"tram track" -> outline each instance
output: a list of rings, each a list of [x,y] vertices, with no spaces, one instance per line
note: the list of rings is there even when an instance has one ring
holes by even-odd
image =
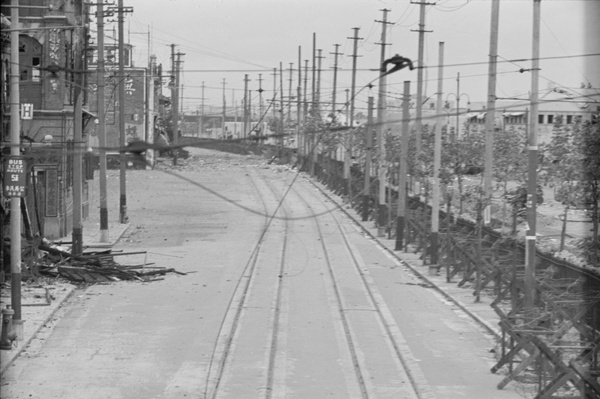
[[[298,347],[324,344],[307,342],[312,334],[323,334],[316,337],[329,342],[338,355],[329,361],[337,364],[336,374],[344,386],[337,387],[340,397],[365,399],[369,398],[392,397],[427,399],[433,397],[391,314],[367,273],[341,222],[325,201],[315,192],[310,198],[296,189],[292,181],[282,181],[260,173],[251,173],[250,178],[265,211],[265,224],[249,261],[240,277],[218,337],[208,378],[205,399],[234,397],[242,391],[241,385],[244,381],[249,384],[246,392],[254,392],[248,396],[268,399],[288,397],[288,393],[303,389],[296,386],[296,363],[308,364],[320,361],[300,351]],[[307,281],[319,289],[320,306],[329,309],[314,318],[294,299]],[[299,273],[293,271],[293,264],[298,263],[291,252],[306,244],[313,257],[303,283],[298,281],[305,269]],[[295,241],[290,244],[289,237],[301,224],[311,238],[307,243]],[[319,325],[306,328],[302,338],[294,327],[299,323]],[[302,216],[294,216],[298,209]],[[308,316],[297,316],[304,311]]]
[[[412,360],[412,356],[397,325],[389,311],[364,265],[359,259],[358,251],[351,244],[348,235],[333,210],[328,215],[334,222],[336,228],[344,244],[346,251],[357,274],[360,278],[364,289],[368,296],[375,313],[378,317],[397,359],[401,364],[412,386],[416,398],[422,399],[434,397],[426,383],[425,379],[416,363]],[[352,342],[352,327],[345,316],[346,310],[342,296],[337,286],[334,267],[328,255],[329,250],[321,230],[319,220],[315,220],[319,230],[323,251],[327,258],[327,265],[335,290],[340,314],[344,321],[344,325],[348,339],[349,348],[350,352],[356,352],[356,344]],[[361,390],[364,398],[378,398],[373,388],[366,384],[362,370],[366,367],[363,363],[358,361],[358,356],[354,353],[352,358],[356,359],[355,366],[357,377],[361,384]],[[312,211],[313,207],[298,191],[293,189],[293,191],[305,204]],[[320,196],[313,194],[313,198],[320,202],[325,208],[327,205]]]
[[[335,396],[342,398],[404,398],[425,399],[434,398],[397,325],[369,276],[342,223],[317,192],[309,198],[294,187],[294,181],[283,181],[267,174],[253,172],[248,175],[258,194],[265,214],[265,223],[247,263],[238,280],[220,329],[206,380],[205,399],[245,397],[265,398],[306,397],[302,392],[335,389]],[[337,370],[328,370],[332,375],[331,380],[310,367],[311,362],[332,364]],[[304,245],[309,255],[300,273],[292,269],[300,262],[296,256]],[[303,237],[311,237],[308,241],[289,236],[299,234],[295,228],[302,229]],[[305,379],[318,382],[314,387],[306,388]],[[298,303],[297,298],[307,298],[307,304]]]
[[[261,179],[260,183],[265,185],[266,189],[270,191],[275,201],[275,209],[271,211],[262,191],[259,187],[255,177],[249,175],[249,179],[256,191],[257,195],[260,200],[264,216],[263,228],[246,266],[238,281],[218,335],[217,341],[207,377],[204,397],[214,399],[218,398],[221,392],[221,384],[228,367],[231,368],[231,353],[235,345],[235,338],[238,331],[244,310],[248,307],[248,298],[261,256],[261,250],[269,238],[270,230],[273,223],[279,223],[284,225],[283,241],[280,246],[278,277],[272,307],[271,323],[268,354],[266,379],[264,389],[264,398],[271,398],[275,369],[275,356],[277,349],[277,339],[281,308],[282,284],[281,278],[285,270],[285,257],[287,246],[287,238],[289,226],[285,206],[278,197],[274,189],[268,182]],[[284,213],[283,217],[275,217],[280,210]]]

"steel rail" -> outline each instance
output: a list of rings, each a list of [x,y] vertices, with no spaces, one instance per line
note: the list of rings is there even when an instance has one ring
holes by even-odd
[[[256,185],[254,180],[250,179],[257,193],[264,211],[264,225],[245,266],[244,267],[237,281],[218,332],[213,349],[205,379],[205,383],[204,398],[216,398],[232,346],[235,333],[237,330],[242,312],[256,267],[258,260],[260,251],[273,218],[269,218],[267,205],[260,191]]]

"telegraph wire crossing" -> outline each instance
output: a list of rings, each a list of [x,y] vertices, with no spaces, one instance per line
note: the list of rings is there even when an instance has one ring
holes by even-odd
[[[201,143],[195,145],[191,144],[163,145],[153,144],[140,141],[130,143],[122,147],[90,147],[85,151],[70,150],[66,152],[70,154],[98,151],[116,151],[120,153],[129,153],[135,155],[135,162],[139,162],[145,165],[149,165],[142,154],[147,150],[151,149],[158,150],[170,150],[178,148],[195,147],[201,147]],[[167,170],[161,169],[161,172],[174,176],[208,192],[227,202],[248,212],[273,219],[288,220],[304,220],[314,218],[327,214],[342,208],[341,204],[319,213],[304,216],[290,217],[286,217],[276,216],[276,211],[272,214],[268,214],[245,206],[221,194],[217,191],[177,173]],[[257,141],[272,138],[277,138],[289,136],[293,136],[293,134],[271,134],[273,135],[255,136],[248,138],[228,140],[204,140],[207,142],[239,143]],[[345,131],[357,128],[358,127],[342,126],[337,127],[330,124],[318,134],[318,138],[311,148],[309,154],[313,152],[327,132]],[[270,104],[257,123],[255,127],[259,125],[267,114],[271,106],[275,101],[274,97]],[[288,188],[288,192],[302,171],[298,170]],[[439,118],[438,114],[424,117],[420,118],[424,120]],[[44,150],[49,151],[63,151],[59,148],[53,149],[51,144]],[[402,122],[403,118],[396,120],[389,120],[385,122],[386,124]],[[547,103],[561,101],[559,100],[539,101],[539,103]],[[468,112],[486,112],[485,108],[478,110],[472,110]],[[31,148],[31,145],[26,145],[20,144],[19,148]],[[512,108],[513,106],[502,107],[503,110]],[[285,198],[285,194],[280,201],[280,206]],[[362,195],[356,194],[355,199]],[[373,122],[372,127],[378,124]],[[522,104],[514,106],[522,107]],[[461,112],[462,115],[467,112]],[[23,158],[27,158],[26,154]]]
[[[200,147],[201,144],[196,145],[190,144],[166,145],[154,144],[141,141],[135,142],[135,146],[129,145],[113,147],[88,147],[87,150],[68,150],[67,154],[72,155],[78,153],[83,153],[93,151],[105,151],[109,152],[134,153],[150,149],[159,150],[166,150],[178,148],[193,147]],[[225,143],[248,142],[264,140],[271,138],[290,137],[296,134],[270,134],[237,139],[216,139],[205,139],[204,142],[218,143],[221,142]],[[555,103],[567,101],[571,102],[583,99],[589,99],[593,97],[599,97],[596,102],[600,103],[600,93],[592,95],[586,95],[565,97],[565,99],[547,100],[539,100],[537,104]],[[521,108],[526,105],[531,105],[531,102],[523,99],[521,103],[498,107],[494,108],[494,111],[500,111]],[[334,126],[330,124],[324,131],[338,131],[351,129],[353,127],[347,126]],[[32,148],[33,143],[25,144],[3,144],[3,148],[15,147],[19,147],[23,149]],[[466,111],[460,111],[458,115],[465,115],[471,113],[482,113],[490,110],[483,108],[479,108]],[[255,124],[254,128],[258,126],[263,121],[275,100],[272,100],[261,117],[259,121]],[[64,151],[60,148],[53,148],[51,143],[36,143],[46,145],[45,151]],[[432,114],[434,115],[422,116],[420,120],[431,120],[440,118],[440,114]],[[403,118],[389,119],[382,123],[391,124],[404,122]],[[378,122],[373,122],[370,126],[377,126]],[[414,121],[417,119],[411,117],[408,121]],[[284,104],[284,109],[288,106]],[[518,98],[514,100],[522,100]]]
[[[539,57],[535,58],[529,58],[507,59],[501,61],[497,61],[498,64],[509,63],[523,62],[537,60],[549,60],[575,58],[600,56],[600,53],[585,53],[583,54]],[[186,72],[197,73],[231,73],[272,72],[272,68],[267,68],[263,69],[196,69],[186,70]],[[458,67],[484,65],[488,65],[489,61],[476,61],[471,62],[448,64],[444,64],[443,68]],[[436,69],[440,67],[439,65],[432,65],[420,66],[416,65],[414,69]],[[379,69],[371,68],[357,68],[356,71],[367,72],[374,72],[379,71]],[[352,72],[351,68],[338,68],[338,71],[347,72]]]

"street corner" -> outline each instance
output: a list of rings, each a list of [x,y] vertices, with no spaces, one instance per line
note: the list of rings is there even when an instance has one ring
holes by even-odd
[[[2,329],[2,346],[0,360],[0,376],[5,371],[36,337],[40,331],[55,315],[59,309],[72,294],[76,290],[77,286],[59,278],[40,277],[22,282],[21,291],[21,316],[19,320],[12,320],[13,315],[7,316],[7,308],[12,310],[11,292],[12,292],[10,284],[3,284],[0,294],[0,306],[3,318]],[[5,326],[11,327],[4,332]]]

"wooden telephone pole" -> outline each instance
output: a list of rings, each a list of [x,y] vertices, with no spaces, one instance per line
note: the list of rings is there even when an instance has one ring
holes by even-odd
[[[528,175],[527,198],[527,221],[528,229],[526,232],[526,255],[524,283],[525,287],[525,292],[524,305],[526,310],[533,309],[535,300],[535,268],[536,246],[536,220],[537,198],[537,177],[538,155],[538,143],[537,136],[538,132],[539,90],[540,23],[541,17],[541,0],[534,0],[533,19],[532,59],[531,94],[531,113],[529,123],[528,148]]]
[[[358,58],[357,51],[358,40],[363,39],[358,37],[359,27],[354,27],[354,36],[349,38],[353,40],[352,67],[351,96],[350,99],[350,115],[348,135],[346,139],[346,148],[344,160],[344,174],[346,199],[351,202],[352,201],[351,176],[351,170],[353,146],[353,137],[355,106],[356,77],[357,59]]]
[[[118,15],[118,46],[119,58],[118,62],[119,76],[119,121],[120,143],[120,147],[124,148],[126,144],[125,129],[125,81],[124,62],[125,58],[124,39],[124,13],[133,12],[133,7],[123,7],[123,0],[119,0],[117,9]],[[126,169],[127,165],[126,154],[124,151],[120,153],[120,215],[119,219],[122,224],[128,223],[127,208],[126,183]]]
[[[441,152],[443,107],[442,103],[443,87],[443,75],[444,53],[444,42],[439,42],[438,70],[438,83],[436,107],[436,114],[434,149],[432,200],[431,231],[431,242],[430,246],[431,256],[431,264],[438,265],[439,241],[439,215],[440,193],[440,182]]]
[[[416,164],[419,171],[423,170],[420,163],[422,134],[422,106],[424,93],[423,92],[424,51],[424,34],[431,31],[425,30],[425,7],[428,5],[433,5],[436,3],[428,3],[423,1],[421,2],[411,2],[411,4],[420,4],[420,10],[419,29],[413,31],[419,32],[418,45],[417,87],[416,110],[416,119],[415,123],[416,137]]]
[[[386,209],[387,211],[386,198],[386,190],[387,186],[386,177],[386,170],[387,166],[386,162],[384,126],[386,117],[386,109],[387,105],[385,93],[386,89],[386,79],[384,67],[385,55],[385,46],[389,45],[386,41],[387,24],[391,24],[387,20],[387,13],[391,10],[383,9],[383,17],[382,21],[374,21],[382,23],[381,43],[380,70],[378,97],[377,128],[378,162],[378,201],[377,216],[378,236],[384,236],[387,224]]]
[[[334,44],[335,50],[334,52],[329,54],[334,55],[333,78],[332,106],[332,121],[335,122],[337,118],[336,100],[337,90],[337,82],[338,60],[338,56],[343,54],[338,51],[341,44]]]
[[[100,242],[105,243],[109,241],[108,213],[107,200],[107,181],[106,172],[107,168],[106,147],[105,95],[105,83],[104,36],[104,6],[101,0],[97,5],[98,54],[97,71],[97,83],[98,87],[97,96],[98,127],[99,145],[99,162],[100,166],[99,175],[100,211]]]

